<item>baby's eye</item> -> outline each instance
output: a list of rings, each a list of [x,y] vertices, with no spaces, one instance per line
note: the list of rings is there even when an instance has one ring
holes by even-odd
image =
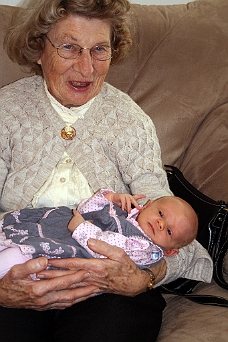
[[[169,235],[173,234],[172,233],[170,229],[167,229],[168,236]]]
[[[159,210],[159,214],[162,218],[163,217],[163,213],[160,211]]]

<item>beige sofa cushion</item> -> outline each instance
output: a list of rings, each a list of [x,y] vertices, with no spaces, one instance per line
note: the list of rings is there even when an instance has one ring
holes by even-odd
[[[228,201],[227,181],[228,177],[228,160],[227,156],[228,138],[228,7],[228,0],[206,0],[185,5],[163,6],[149,6],[131,5],[131,28],[133,39],[133,45],[128,59],[120,65],[111,68],[107,78],[109,82],[126,92],[151,116],[156,126],[161,145],[163,161],[168,164],[175,165],[181,168],[186,178],[207,195],[215,199],[222,199]],[[228,308],[204,306],[190,302],[186,299],[175,296],[166,295],[167,306],[164,312],[162,329],[157,342],[194,342],[198,341],[207,342],[228,342]],[[10,61],[2,49],[3,31],[8,23],[12,13],[16,8],[8,6],[0,6],[0,87],[27,75],[16,65]],[[214,283],[210,285],[202,284],[197,288],[197,293],[212,294],[228,298],[228,291],[221,289]]]
[[[194,303],[187,299],[177,296],[165,295],[167,306],[164,311],[163,318],[163,322],[157,342],[228,342],[228,308],[203,305]],[[209,285],[201,284],[195,292],[197,293],[208,294],[208,293],[228,298],[228,291],[222,289],[213,284]]]
[[[209,1],[193,2],[186,5],[162,6],[132,6],[132,28],[134,45],[127,61],[116,68],[111,69],[107,79],[116,86],[129,93],[152,118],[155,124],[161,145],[164,164],[174,164],[179,167],[190,182],[207,195],[217,200],[222,199],[228,201],[227,181],[228,177],[228,160],[227,156],[228,136],[228,84],[227,80],[228,70],[228,11],[227,0],[207,0]]]
[[[11,82],[19,79],[24,76],[27,76],[28,74],[22,71],[19,66],[11,61],[6,54],[3,49],[3,40],[6,30],[7,26],[8,26],[12,16],[17,9],[17,7],[0,5],[0,57],[1,55],[0,62],[0,87],[7,84],[11,83]]]
[[[128,93],[145,111],[154,121],[160,141],[164,163],[178,166],[184,173],[185,177],[204,193],[216,200],[222,199],[228,201],[228,191],[224,185],[227,180],[228,161],[226,148],[228,144],[227,104],[228,100],[228,84],[227,80],[228,68],[228,30],[227,23],[228,11],[227,0],[206,0],[185,5],[163,6],[150,6],[132,5],[131,12],[131,28],[133,40],[133,45],[128,59],[120,65],[111,68],[106,80]],[[9,61],[2,49],[3,29],[12,12],[15,8],[8,6],[0,6],[0,70],[1,74],[0,87],[27,74],[21,72],[18,66]]]

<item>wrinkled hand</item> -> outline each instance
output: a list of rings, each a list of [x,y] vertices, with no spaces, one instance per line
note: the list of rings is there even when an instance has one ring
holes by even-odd
[[[50,264],[56,267],[66,267],[71,271],[80,269],[84,269],[88,271],[90,275],[86,280],[86,283],[97,286],[102,293],[113,293],[122,295],[133,296],[146,291],[149,280],[149,275],[145,272],[139,269],[135,264],[122,249],[108,244],[99,240],[89,239],[88,244],[89,248],[95,252],[103,255],[107,257],[107,259],[80,259],[76,258],[68,259],[50,259]],[[153,269],[156,279],[156,283],[164,277],[166,269],[165,262],[157,265]],[[49,272],[54,272],[52,276],[60,276],[62,271],[45,271],[44,276],[50,277]]]
[[[85,279],[89,276],[87,272],[82,270],[77,272],[62,271],[61,277],[55,278],[48,280],[32,280],[29,274],[39,273],[46,269],[49,261],[44,257],[30,260],[24,264],[13,266],[0,282],[0,305],[4,307],[17,308],[26,308],[39,310],[54,309],[63,309],[88,298],[97,290],[97,286],[86,286]]]
[[[114,193],[111,192],[104,195],[108,200],[116,204],[123,210],[126,210],[129,214],[131,210],[131,204],[133,204],[139,211],[141,208],[137,202],[137,200],[147,197],[144,195],[132,195],[128,194]]]

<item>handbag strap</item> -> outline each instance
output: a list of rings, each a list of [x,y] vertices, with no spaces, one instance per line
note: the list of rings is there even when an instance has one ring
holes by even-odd
[[[228,300],[225,298],[217,296],[209,295],[198,295],[190,294],[188,295],[184,295],[184,297],[185,297],[192,301],[200,304],[209,305],[220,306],[224,307],[228,307]]]
[[[175,291],[165,289],[167,290],[161,292],[163,292],[164,293],[176,295],[180,296],[199,304],[208,305],[219,306],[224,307],[228,307],[228,299],[219,296],[207,295],[201,295],[203,294],[198,295],[191,293],[193,294],[188,294],[178,293]]]
[[[214,264],[214,268],[213,277],[217,284],[221,286],[223,288],[227,290],[228,290],[228,284],[227,279],[224,278],[224,273],[223,266],[225,258],[228,252],[228,209],[227,207],[220,210],[212,223],[214,228],[218,228],[219,235],[218,236],[218,242],[217,246],[214,247],[214,250],[212,256]]]

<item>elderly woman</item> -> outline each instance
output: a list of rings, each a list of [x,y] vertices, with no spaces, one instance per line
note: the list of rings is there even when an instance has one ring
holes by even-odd
[[[111,65],[120,62],[127,52],[131,42],[126,20],[129,4],[127,0],[30,0],[13,20],[13,24],[5,40],[5,47],[10,58],[19,64],[32,70],[36,75],[18,81],[1,89],[0,94],[0,194],[0,207],[1,213],[17,209],[64,205],[74,208],[83,199],[90,196],[101,188],[109,188],[117,192],[142,193],[152,199],[171,194],[160,158],[160,149],[153,124],[148,116],[126,95],[103,81]],[[1,341],[97,341],[155,341],[158,334],[165,302],[157,290],[145,291],[156,283],[173,279],[181,274],[186,277],[184,258],[180,257],[171,270],[164,262],[150,271],[139,270],[122,250],[97,240],[90,239],[87,244],[94,251],[104,255],[106,259],[48,259],[42,257],[14,266],[0,282],[0,303]],[[41,281],[33,281],[29,274],[35,274]],[[53,266],[57,270],[47,270],[48,265]]]

